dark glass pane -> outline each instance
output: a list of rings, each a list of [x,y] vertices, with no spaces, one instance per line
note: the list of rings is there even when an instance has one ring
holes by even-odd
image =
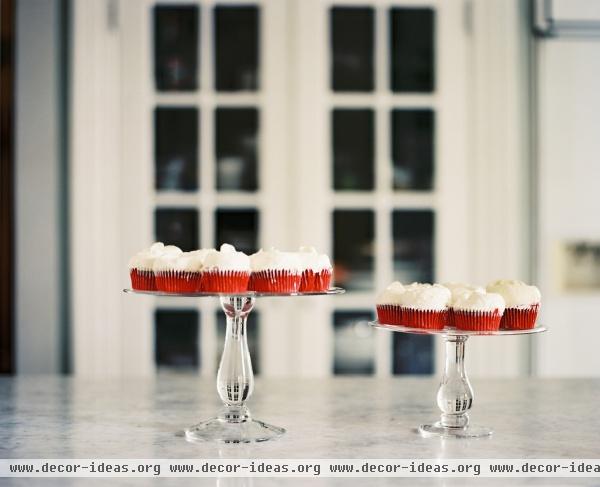
[[[332,91],[373,91],[374,84],[374,9],[369,7],[333,7],[330,12],[330,29],[332,54],[331,81]]]
[[[255,309],[248,315],[247,330],[247,336],[248,346],[251,358],[253,370],[255,375],[260,374],[260,359],[259,336],[259,312]],[[224,314],[221,310],[216,312],[217,330],[217,368],[219,364],[223,350],[226,330],[226,319]]]
[[[433,337],[429,336],[409,335],[401,333],[393,333],[393,374],[432,374],[434,362],[433,351]]]
[[[194,190],[198,188],[197,168],[198,140],[198,110],[194,108],[159,107],[155,111],[155,164],[156,176],[155,185],[157,190]]]
[[[193,310],[158,309],[155,313],[155,362],[159,366],[198,367],[201,363],[198,355],[199,345],[198,323],[199,319],[198,312]]]
[[[334,248],[334,273],[336,284],[350,290],[371,290],[373,286],[374,246],[374,215],[372,210],[335,210],[333,216]]]
[[[334,374],[373,374],[375,370],[374,351],[375,345],[373,328],[367,323],[374,318],[371,311],[365,310],[363,311],[335,311],[334,316]]]
[[[256,6],[217,6],[214,10],[215,36],[215,86],[217,91],[257,90],[259,85],[259,10]]]
[[[394,273],[395,279],[404,283],[419,282],[433,282],[434,276],[434,213],[429,210],[399,210],[393,212],[393,223]]]
[[[215,244],[217,248],[224,243],[227,243],[235,246],[237,250],[244,252],[249,255],[257,251],[258,237],[258,222],[259,218],[257,210],[253,209],[220,209],[216,211],[215,230],[216,240]]]
[[[367,109],[334,109],[333,114],[333,177],[335,190],[372,190],[374,186],[374,117],[373,110]]]
[[[394,189],[402,189],[425,190],[432,189],[434,177],[434,112],[428,109],[412,110],[395,109],[391,112],[392,134],[393,182]]]
[[[258,189],[257,175],[258,111],[254,108],[216,108],[216,132],[217,190],[237,190],[252,191]]]
[[[194,209],[185,208],[169,209],[160,208],[155,211],[155,232],[156,240],[169,244],[178,246],[184,251],[190,251],[199,248],[198,211]]]
[[[429,8],[391,8],[390,12],[391,66],[391,89],[395,92],[430,92],[434,90],[435,77],[434,70],[434,11]]]
[[[191,91],[197,88],[199,21],[199,10],[197,6],[189,5],[177,5],[169,6],[162,5],[154,7],[154,63],[156,88],[160,91]]]

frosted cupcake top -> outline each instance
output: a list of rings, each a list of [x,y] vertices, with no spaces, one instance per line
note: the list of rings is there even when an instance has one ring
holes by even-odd
[[[443,284],[443,286],[449,289],[451,293],[451,298],[450,305],[451,307],[458,297],[465,293],[476,291],[485,292],[485,288],[478,286],[465,283],[457,282],[448,282]]]
[[[177,251],[181,254],[181,250],[177,247],[173,246],[166,246],[161,242],[156,242],[147,249],[142,250],[130,258],[128,265],[129,269],[136,269],[146,271],[152,271],[156,259],[168,252],[172,252]]]
[[[252,272],[257,272],[271,270],[283,270],[291,272],[293,274],[298,274],[302,272],[301,261],[298,253],[280,251],[274,248],[270,248],[269,250],[260,250],[256,253],[250,256],[250,264]]]
[[[389,286],[378,298],[377,304],[382,305],[389,304],[401,306],[408,308],[422,310],[443,311],[447,309],[451,296],[450,290],[445,287],[438,284],[429,284],[415,283],[405,286],[396,281]]]
[[[318,273],[327,270],[332,270],[330,259],[326,254],[319,254],[314,247],[306,247],[304,246],[299,249],[298,255],[300,262],[300,268],[302,271],[309,270]]]
[[[450,290],[443,286],[438,284],[417,284],[409,285],[401,296],[401,300],[400,305],[408,308],[422,310],[443,311],[447,309],[451,298],[451,294]]]
[[[202,269],[202,260],[199,256],[194,254],[191,252],[182,252],[178,253],[164,254],[155,261],[153,270],[156,272],[166,271],[189,272],[200,272]]]
[[[528,285],[521,281],[517,280],[499,280],[492,282],[486,286],[486,291],[500,294],[504,299],[507,308],[525,307],[540,303],[541,299],[541,294],[538,288],[532,285]]]
[[[400,304],[400,295],[404,293],[405,287],[398,281],[396,281],[391,284],[378,296],[377,301],[377,305],[396,305]]]
[[[208,250],[203,260],[204,270],[232,271],[250,271],[250,261],[248,256],[242,252],[236,250],[234,246],[227,244],[222,244],[219,251],[212,249]]]
[[[467,311],[492,312],[497,311],[502,315],[506,306],[503,298],[500,294],[494,293],[488,293],[484,291],[474,290],[476,291],[468,291],[461,294],[457,297],[453,304],[454,310]]]

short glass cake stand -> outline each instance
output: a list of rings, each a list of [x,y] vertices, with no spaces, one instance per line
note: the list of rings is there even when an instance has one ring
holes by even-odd
[[[218,297],[227,320],[224,348],[217,376],[217,391],[223,403],[223,407],[217,416],[194,425],[185,430],[186,438],[190,441],[212,441],[230,443],[245,443],[267,441],[281,436],[286,430],[252,418],[246,404],[254,389],[254,378],[250,354],[247,343],[247,318],[254,306],[256,298],[263,297],[292,296],[312,296],[340,294],[346,292],[340,288],[332,288],[323,292],[297,293],[265,293],[249,292],[238,294],[200,293],[170,293],[124,289],[126,293],[173,297]]]
[[[415,334],[441,335],[445,342],[446,357],[445,368],[437,395],[437,404],[442,413],[440,420],[432,424],[423,424],[419,426],[419,432],[426,437],[435,436],[439,437],[470,438],[485,437],[492,434],[493,430],[487,427],[470,425],[468,413],[472,406],[474,393],[466,373],[464,364],[465,344],[470,336],[489,336],[522,335],[534,334],[546,331],[545,327],[538,325],[531,329],[525,330],[469,331],[448,327],[440,330],[432,330],[395,325],[383,324],[376,321],[369,323],[374,327],[402,333]]]

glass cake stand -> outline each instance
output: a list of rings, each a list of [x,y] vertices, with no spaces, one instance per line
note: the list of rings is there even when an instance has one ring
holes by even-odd
[[[442,413],[440,420],[432,424],[423,424],[419,426],[419,431],[424,437],[469,438],[485,437],[492,434],[493,430],[487,427],[470,425],[468,413],[472,406],[474,396],[472,388],[466,373],[464,364],[465,344],[470,336],[489,336],[526,335],[540,333],[546,331],[546,327],[537,324],[533,329],[521,330],[469,331],[448,327],[441,330],[434,330],[395,325],[384,324],[374,321],[369,324],[375,327],[401,333],[416,334],[439,335],[444,338],[446,354],[445,368],[437,395],[437,404]]]
[[[323,292],[293,293],[270,293],[248,292],[237,294],[207,293],[170,293],[155,291],[140,291],[129,289],[123,289],[127,293],[172,297],[219,297],[227,321],[224,347],[217,375],[217,391],[223,403],[223,407],[217,416],[194,425],[185,430],[186,438],[190,441],[213,441],[229,443],[245,443],[267,441],[281,436],[286,430],[252,418],[246,404],[253,391],[254,385],[254,378],[250,354],[247,343],[247,318],[254,306],[256,298],[262,297],[299,296],[312,296],[342,294],[344,290],[340,288],[332,288]]]

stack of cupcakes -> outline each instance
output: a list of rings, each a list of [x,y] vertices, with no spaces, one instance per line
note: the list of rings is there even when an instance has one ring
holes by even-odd
[[[443,329],[446,325],[460,330],[479,331],[494,331],[500,329],[529,329],[535,326],[541,299],[539,290],[520,281],[510,280],[493,281],[485,288],[462,283],[449,283],[445,285],[416,283],[405,285],[395,281],[378,297],[376,309],[379,322],[387,324],[429,329]]]
[[[320,254],[312,247],[302,247],[299,252],[284,252],[273,249],[265,251],[261,250],[249,257],[228,244],[224,244],[218,249],[201,249],[183,253],[178,247],[157,242],[149,248],[138,253],[130,259],[129,266],[132,288],[136,290],[149,291],[161,291],[171,293],[243,293],[249,291],[272,293],[322,292],[328,290],[332,277],[332,268],[328,255]]]

